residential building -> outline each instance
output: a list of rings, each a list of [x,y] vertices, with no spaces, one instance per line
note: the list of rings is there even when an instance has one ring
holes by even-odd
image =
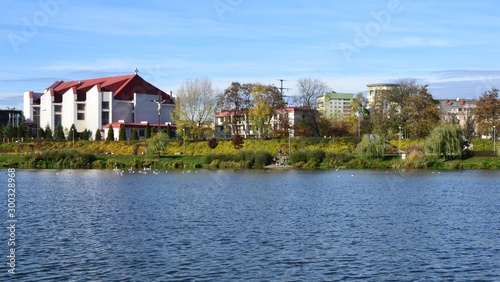
[[[237,113],[228,111],[217,112],[215,116],[214,123],[216,134],[225,138],[230,138],[234,134],[239,134],[246,138],[255,137],[257,133],[255,131],[253,122],[248,118],[248,114],[244,112]],[[275,133],[281,133],[285,135],[288,130],[290,130],[290,136],[294,136],[295,134],[294,126],[302,120],[310,118],[312,110],[305,107],[288,107],[281,109],[277,109],[271,118],[269,124],[271,130]]]
[[[339,93],[333,92],[329,93],[325,93],[317,98],[317,110],[326,117],[332,119],[341,119],[346,116],[350,115],[351,111],[351,105],[354,95],[355,94],[349,93]]]
[[[386,83],[379,83],[377,84],[368,84],[367,87],[368,87],[367,94],[367,108],[371,108],[376,96],[379,95],[384,92],[388,92],[391,91],[398,86],[398,84]]]
[[[463,99],[457,98],[453,100],[446,99],[442,99],[438,100],[439,107],[440,111],[440,117],[442,121],[455,123],[463,127],[467,126],[467,122],[472,122],[474,114],[474,110],[476,107],[476,99]]]
[[[74,124],[78,132],[88,129],[94,133],[99,129],[105,137],[110,124],[118,123],[124,124],[129,128],[143,124],[148,123],[153,127],[157,127],[160,113],[160,127],[172,122],[171,117],[174,107],[174,100],[170,95],[151,84],[138,75],[136,70],[135,74],[65,82],[66,81],[56,81],[42,92],[29,91],[24,93],[24,113],[26,118],[37,123],[39,127],[44,128],[48,125],[53,131],[59,123],[68,130]],[[160,100],[162,103],[155,102]]]

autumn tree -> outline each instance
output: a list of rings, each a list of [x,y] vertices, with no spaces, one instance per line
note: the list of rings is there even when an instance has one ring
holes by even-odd
[[[428,92],[427,85],[421,87],[417,93],[413,93],[405,99],[406,101],[402,108],[401,119],[403,123],[402,128],[407,131],[410,138],[416,139],[425,138],[438,124],[440,120],[439,111],[438,107],[437,107],[432,95]]]
[[[214,137],[208,140],[208,147],[212,149],[215,149],[218,145],[218,141],[216,137]]]
[[[238,82],[233,82],[230,86],[217,96],[217,103],[219,110],[223,111],[228,113],[227,118],[226,124],[229,125],[232,135],[243,133],[248,134],[248,128],[244,128],[245,132],[239,132],[238,124],[245,120],[248,120],[248,112],[251,107],[253,107],[253,101],[251,92],[252,88],[252,84],[249,83],[245,84],[241,84]]]
[[[160,155],[166,151],[167,145],[170,139],[168,137],[166,133],[160,132],[159,132],[147,140],[147,144],[148,144],[147,150],[148,154],[155,154],[159,157]]]
[[[253,106],[249,112],[249,119],[252,120],[255,135],[259,138],[264,138],[269,137],[271,130],[271,119],[275,114],[277,109],[284,108],[286,105],[278,88],[272,85],[264,85],[256,83],[258,84],[253,84],[251,92],[253,99]]]
[[[320,114],[316,111],[317,107],[317,97],[321,95],[327,91],[328,87],[326,83],[318,79],[312,78],[302,78],[297,81],[298,94],[294,99],[296,103],[313,111],[308,122],[303,121],[303,126],[309,126],[312,130],[313,136],[320,136],[320,130],[318,124],[320,118]]]
[[[207,77],[202,77],[189,80],[186,80],[181,86],[177,93],[178,99],[177,97],[174,113],[174,119],[180,128],[189,128],[192,135],[199,139],[203,137],[207,131],[211,129],[211,125],[210,124],[216,111],[217,103],[211,80]]]
[[[400,126],[405,131],[413,138],[424,138],[436,124],[439,119],[439,113],[432,95],[428,92],[427,85],[424,86],[418,85],[414,79],[404,79],[399,81],[396,87],[388,91],[382,91],[375,97],[371,106],[372,112],[371,117],[371,121],[374,127],[374,132],[383,136],[387,136],[398,132]]]
[[[493,132],[493,126],[496,126],[497,132],[500,126],[500,101],[498,95],[499,90],[495,88],[490,89],[492,90],[487,91],[482,95],[479,98],[476,103],[475,114],[475,118],[477,121],[477,128],[479,133],[483,135],[491,135]]]
[[[365,133],[369,133],[371,131],[370,114],[369,110],[367,108],[367,102],[365,98],[362,93],[358,93],[355,98],[352,99],[351,104],[351,111],[349,115],[346,119],[346,121],[348,128],[349,134],[355,136],[361,137],[361,134]]]
[[[236,134],[234,135],[233,135],[231,140],[234,148],[237,149],[239,149],[243,147],[244,141],[243,137],[241,135],[237,134]]]

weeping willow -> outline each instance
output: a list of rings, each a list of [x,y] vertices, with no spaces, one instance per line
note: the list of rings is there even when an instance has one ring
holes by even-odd
[[[426,139],[425,146],[427,153],[437,155],[440,157],[449,158],[456,156],[461,155],[463,146],[464,144],[463,133],[460,127],[456,125],[452,124],[445,124],[435,128],[431,133],[430,136]]]
[[[384,157],[385,151],[385,143],[384,139],[379,136],[369,135],[365,135],[362,140],[358,145],[356,149],[358,154],[363,156],[375,158],[380,157]]]

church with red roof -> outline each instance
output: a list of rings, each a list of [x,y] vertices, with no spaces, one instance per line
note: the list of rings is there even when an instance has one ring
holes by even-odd
[[[137,128],[140,136],[144,133],[144,128],[148,122],[150,126],[163,128],[172,123],[171,116],[175,106],[174,99],[170,93],[165,92],[143,79],[136,70],[135,74],[71,81],[56,81],[42,92],[29,91],[24,93],[24,114],[26,118],[32,121],[39,127],[44,128],[48,125],[53,131],[59,123],[68,130],[74,124],[78,132],[90,130],[94,133],[99,130],[105,137],[111,125],[115,131],[115,137],[118,137],[118,129],[121,124],[125,125],[128,139],[133,128]]]

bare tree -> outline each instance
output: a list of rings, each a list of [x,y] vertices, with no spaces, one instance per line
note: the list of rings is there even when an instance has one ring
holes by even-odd
[[[320,131],[318,123],[320,117],[318,112],[316,111],[317,107],[317,98],[325,92],[327,91],[328,87],[326,83],[318,79],[308,77],[310,78],[302,78],[297,81],[298,92],[298,96],[294,99],[296,103],[312,110],[313,110],[313,114],[310,115],[310,119],[311,119],[309,123],[313,130],[315,136],[320,136]]]
[[[177,125],[182,128],[188,128],[195,138],[201,138],[204,132],[211,129],[211,122],[215,113],[217,104],[216,102],[215,93],[210,78],[206,77],[191,79],[185,81],[181,86],[177,93],[178,99],[177,97],[174,113],[174,119]]]

